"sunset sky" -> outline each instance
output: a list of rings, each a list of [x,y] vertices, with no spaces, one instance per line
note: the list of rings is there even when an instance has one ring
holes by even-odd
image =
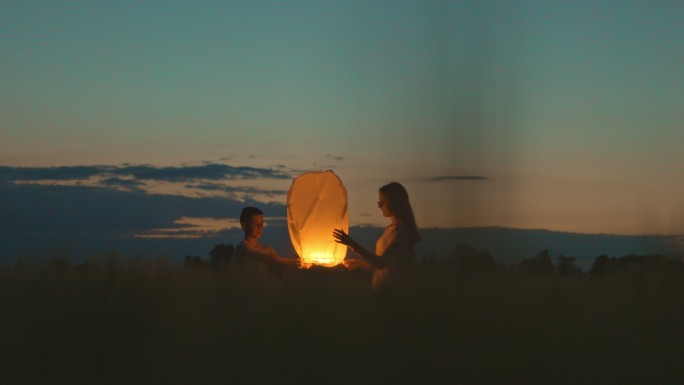
[[[501,226],[592,233],[631,234],[684,234],[684,3],[680,0],[642,1],[292,1],[0,1],[0,193],[1,229],[8,231],[24,217],[63,212],[49,204],[57,192],[80,192],[58,201],[76,211],[95,212],[82,198],[97,195],[146,197],[139,210],[149,210],[163,200],[178,197],[230,208],[219,214],[189,205],[187,211],[166,212],[132,230],[151,236],[163,236],[165,228],[230,226],[244,203],[263,204],[275,219],[286,214],[283,206],[292,178],[304,171],[333,169],[348,189],[351,225],[386,223],[376,205],[378,187],[393,180],[407,186],[419,227]],[[98,204],[115,206],[118,198],[103,199]]]

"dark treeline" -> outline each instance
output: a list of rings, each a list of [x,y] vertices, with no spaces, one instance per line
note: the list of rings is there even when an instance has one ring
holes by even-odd
[[[498,264],[490,252],[478,249],[466,244],[461,244],[454,250],[452,254],[445,257],[438,257],[434,255],[417,258],[416,263],[416,270],[448,272],[464,275],[509,272],[538,275],[557,274],[561,276],[571,276],[592,275],[623,271],[654,270],[660,269],[674,273],[684,271],[684,259],[659,255],[630,255],[619,257],[610,257],[603,255],[596,257],[592,266],[587,272],[576,266],[576,258],[572,256],[558,255],[555,259],[548,249],[541,250],[536,255],[523,259],[520,263],[506,266]],[[200,256],[186,256],[183,262],[183,267],[189,270],[210,269],[216,271],[229,268],[234,251],[234,246],[229,244],[217,244],[209,253],[210,258],[207,260]],[[57,260],[52,263],[65,264],[65,260]]]
[[[684,259],[656,254],[648,255],[637,255],[633,254],[619,257],[600,255],[596,257],[590,269],[584,271],[576,265],[576,258],[572,256],[559,255],[555,258],[548,249],[542,249],[535,255],[522,259],[519,263],[511,265],[499,264],[491,253],[485,250],[480,250],[466,244],[460,244],[449,256],[439,256],[433,255],[418,257],[415,262],[416,270],[447,272],[463,275],[467,275],[505,272],[537,275],[584,276],[624,271],[661,270],[673,273],[681,272],[684,268]],[[208,258],[198,255],[186,255],[181,263],[184,270],[209,270],[218,272],[230,269],[235,249],[233,245],[220,243],[214,246],[208,253]],[[48,261],[47,268],[54,271],[73,269],[80,270],[94,267],[94,262],[86,262],[70,266],[68,255],[61,255]],[[19,257],[17,263],[22,264],[24,258]],[[114,252],[113,259],[118,258],[118,253]],[[100,256],[93,259],[101,260],[106,259]],[[35,267],[40,267],[39,263],[31,263]]]
[[[0,266],[0,383],[5,384],[227,384],[421,384],[679,384],[684,383],[684,268],[681,260],[656,255],[598,256],[589,270],[577,269],[573,256],[554,256],[545,249],[515,265],[500,266],[488,252],[462,244],[449,256],[417,258],[415,279],[410,284],[380,293],[371,293],[369,275],[343,267],[279,270],[259,282],[244,276],[231,262],[234,246],[220,244],[200,256],[188,256],[180,263],[122,258],[114,253],[72,265],[64,255],[42,264],[25,257]]]
[[[505,271],[537,275],[549,275],[556,274],[562,276],[571,276],[592,275],[613,272],[661,269],[680,273],[684,272],[684,260],[676,258],[657,255],[630,255],[619,257],[610,257],[603,255],[596,257],[590,270],[586,272],[576,266],[576,258],[572,256],[559,255],[555,260],[548,249],[543,249],[536,255],[523,259],[519,264],[504,266],[496,263],[494,258],[489,252],[476,249],[468,245],[459,245],[452,255],[442,258],[431,256],[421,260],[422,266],[436,270],[446,270],[465,275],[474,274],[480,274]]]

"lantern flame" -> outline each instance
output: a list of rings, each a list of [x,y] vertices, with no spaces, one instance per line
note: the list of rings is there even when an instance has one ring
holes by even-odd
[[[317,265],[325,266],[330,267],[340,263],[335,261],[334,255],[329,253],[317,252],[311,252],[304,260]]]

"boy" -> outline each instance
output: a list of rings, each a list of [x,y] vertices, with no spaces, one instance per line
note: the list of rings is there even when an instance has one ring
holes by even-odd
[[[279,255],[272,247],[258,242],[263,232],[264,222],[263,212],[259,208],[253,207],[244,207],[240,215],[240,223],[244,233],[244,240],[237,245],[235,254],[236,260],[239,265],[251,268],[257,271],[267,271],[270,265],[299,267],[301,262],[300,258],[286,258]]]

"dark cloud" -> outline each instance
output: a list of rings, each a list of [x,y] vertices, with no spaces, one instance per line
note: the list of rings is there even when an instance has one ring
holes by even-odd
[[[276,203],[264,203],[248,200],[243,202],[223,197],[203,197],[197,198],[126,191],[103,187],[0,183],[0,264],[10,260],[20,254],[35,254],[47,258],[62,250],[71,257],[84,258],[109,250],[118,250],[128,255],[147,258],[170,257],[181,259],[184,255],[202,255],[206,257],[213,246],[219,243],[237,244],[242,237],[241,229],[228,229],[215,233],[205,233],[201,227],[177,222],[182,217],[237,219],[243,206],[259,206],[268,218],[268,228],[263,241],[285,254],[289,253],[290,244],[287,226],[285,205]],[[479,248],[490,250],[501,262],[518,262],[521,257],[533,255],[542,247],[547,247],[556,254],[575,255],[579,261],[590,260],[600,254],[616,255],[660,253],[667,256],[672,250],[673,237],[633,237],[572,234],[533,230],[519,230],[495,228],[421,229],[423,239],[418,246],[419,255],[449,255],[458,244],[467,243]],[[359,243],[371,246],[382,232],[382,228],[371,226],[356,226],[350,231]],[[136,238],[135,235],[163,235],[165,231],[175,236],[184,235],[190,238]]]
[[[207,183],[188,184],[184,186],[187,188],[198,189],[209,191],[219,191],[231,193],[240,193],[263,194],[271,196],[274,195],[279,195],[286,194],[288,191],[280,190],[276,190],[262,189],[254,187],[246,186],[228,186],[218,183]]]
[[[460,180],[469,181],[474,181],[487,180],[488,178],[483,176],[469,175],[460,175],[456,176],[439,176],[428,178],[428,181],[434,182],[457,181],[462,181]]]
[[[124,191],[109,187],[74,186],[0,183],[0,262],[23,252],[37,251],[46,255],[65,245],[71,252],[86,255],[117,247],[132,253],[148,248],[156,253],[178,253],[182,248],[195,243],[178,244],[179,249],[163,246],[172,244],[164,240],[141,240],[135,235],[154,234],[160,229],[174,229],[187,228],[187,225],[177,223],[178,219],[185,217],[237,219],[243,206],[259,206],[267,217],[279,218],[287,216],[284,204],[259,202],[249,199],[243,201],[222,197],[189,197],[173,195],[149,194],[135,190]],[[207,234],[208,239],[196,241],[209,251],[212,243],[226,242],[217,238],[225,235]],[[190,227],[188,235],[204,235],[199,231],[193,232]],[[237,233],[232,233],[231,242],[235,242]],[[110,184],[122,182],[115,179]]]
[[[220,164],[205,164],[198,166],[162,167],[143,165],[104,166],[93,165],[89,166],[39,167],[14,167],[0,166],[0,181],[26,181],[49,180],[84,180],[95,176],[124,177],[133,177],[138,180],[153,180],[179,182],[202,179],[217,180],[257,179],[265,178],[286,179],[292,177],[284,171],[269,168],[237,167]]]
[[[101,181],[100,184],[107,186],[125,188],[125,189],[143,191],[141,187],[145,185],[144,183],[136,180],[130,179],[124,179],[117,177],[113,177]]]
[[[340,156],[336,156],[329,154],[327,154],[326,157],[330,159],[340,161],[344,160],[344,157]]]
[[[24,181],[47,180],[83,180],[101,174],[113,173],[122,168],[111,166],[72,166],[50,167],[14,167],[0,166],[0,180],[7,181]]]
[[[239,167],[235,167],[219,164],[208,164],[200,166],[168,167],[132,166],[122,168],[118,171],[123,175],[133,175],[136,179],[147,180],[160,180],[178,182],[201,179],[223,180],[273,178],[278,179],[287,179],[291,176],[282,171],[267,168]]]
[[[244,202],[222,197],[188,197],[172,195],[148,194],[137,191],[123,191],[101,187],[20,184],[0,184],[0,231],[24,232],[45,231],[94,231],[133,235],[139,232],[157,228],[170,228],[177,226],[174,221],[182,217],[205,217],[228,218],[237,217],[242,207],[246,205],[258,205],[269,216],[285,216],[284,205],[249,201]]]

